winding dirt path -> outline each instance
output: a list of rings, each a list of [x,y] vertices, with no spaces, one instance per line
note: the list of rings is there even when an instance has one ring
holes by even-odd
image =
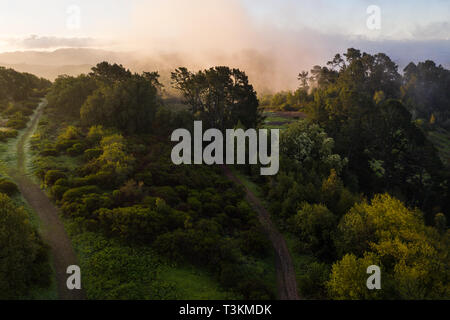
[[[38,215],[42,226],[42,236],[44,240],[50,247],[56,279],[58,298],[62,300],[78,300],[85,299],[85,295],[83,290],[71,290],[67,289],[66,282],[68,276],[66,272],[67,267],[71,265],[78,265],[76,256],[72,247],[71,242],[58,215],[58,210],[51,202],[47,196],[26,174],[25,162],[26,158],[25,150],[25,146],[29,138],[36,129],[39,120],[46,105],[46,101],[42,101],[39,105],[37,110],[33,117],[29,126],[17,143],[17,168],[11,168],[9,174],[16,182],[23,196],[28,203]]]
[[[299,300],[296,280],[296,276],[292,260],[284,238],[279,232],[270,219],[270,215],[256,195],[243,184],[242,182],[227,166],[223,165],[222,167],[225,174],[228,178],[245,188],[247,201],[251,204],[253,208],[258,214],[259,220],[269,237],[275,250],[276,260],[277,286],[280,301],[281,300]]]

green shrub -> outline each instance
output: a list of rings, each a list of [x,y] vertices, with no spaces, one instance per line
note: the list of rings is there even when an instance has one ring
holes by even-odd
[[[119,190],[115,190],[113,194],[116,204],[120,205],[120,206],[127,203],[135,203],[140,201],[143,197],[143,189],[142,191],[143,184],[142,182],[138,183],[137,182],[133,180],[129,180],[122,186],[121,186]]]
[[[78,142],[77,140],[61,140],[56,143],[56,149],[60,152],[64,152],[68,149],[72,147],[75,143],[79,143]]]
[[[201,202],[195,197],[189,197],[188,199],[188,203],[191,209],[198,212],[199,211],[201,210],[202,206]]]
[[[58,142],[62,141],[71,140],[75,140],[81,138],[82,135],[80,129],[74,126],[69,126],[57,137]]]
[[[63,202],[61,207],[61,211],[66,215],[74,217],[86,217],[88,216],[88,212],[86,207],[84,204],[77,202]]]
[[[154,195],[155,195],[163,199],[168,203],[172,205],[176,204],[181,201],[180,200],[177,193],[173,188],[168,186],[163,186],[165,187],[157,187],[153,189],[154,191]]]
[[[106,171],[99,171],[99,172],[87,176],[77,181],[80,185],[95,185],[109,189],[111,189],[116,186],[115,185],[116,177],[113,173]]]
[[[91,193],[101,193],[100,189],[96,186],[83,186],[76,188],[70,189],[64,193],[63,198],[62,197],[63,202],[72,202],[83,197],[83,195]]]
[[[153,182],[152,175],[152,173],[148,171],[144,171],[146,172],[143,172],[136,174],[135,178],[137,181],[141,181],[147,186],[152,186]]]
[[[51,189],[51,195],[57,200],[61,200],[61,199],[66,191],[69,190],[69,187],[61,185],[57,185],[55,184]],[[61,178],[60,180],[62,180]]]
[[[329,259],[334,257],[335,251],[333,243],[333,233],[337,226],[337,217],[330,212],[326,206],[313,204],[303,203],[297,214],[289,219],[290,230],[299,238],[302,251],[308,251],[324,259]]]
[[[45,126],[49,124],[49,121],[46,119],[41,119],[39,122],[38,126]]]
[[[242,238],[240,247],[244,254],[263,258],[267,256],[270,249],[271,245],[266,235],[261,228],[254,226],[252,228],[246,231],[242,232],[241,238]]]
[[[25,128],[29,118],[26,116],[21,112],[15,112],[8,120],[6,124],[6,127],[19,130]]]
[[[64,186],[69,187],[70,185],[70,183],[68,179],[64,178],[59,178],[61,179],[56,180],[54,184],[55,185]]]
[[[66,178],[66,175],[62,172],[58,170],[50,170],[45,174],[44,183],[47,186],[52,186],[57,180],[61,179]]]
[[[22,118],[20,119],[9,119],[6,124],[6,127],[18,130],[25,128],[28,121],[28,119],[26,118]]]
[[[50,283],[51,269],[49,262],[48,248],[43,242],[38,233],[32,226],[27,213],[23,207],[17,207],[9,197],[3,194],[0,194],[0,283],[0,300],[17,299],[23,299],[29,292],[32,287],[36,287],[47,288]]]
[[[46,156],[44,157],[51,156],[58,156],[58,151],[56,149],[52,148],[45,148],[47,149],[43,149],[40,153],[41,156]]]
[[[306,271],[302,275],[297,278],[299,289],[302,295],[308,298],[317,299],[327,299],[327,294],[326,283],[328,280],[331,268],[329,265],[323,263],[317,262],[313,262],[308,265]]]
[[[72,180],[72,185],[77,188],[80,187],[91,185],[95,185],[95,183],[91,183],[89,178],[87,177],[77,177]]]
[[[87,136],[88,141],[93,145],[95,145],[99,144],[103,137],[104,137],[109,134],[110,134],[110,130],[106,130],[101,126],[92,126],[89,130],[89,132]]]
[[[18,133],[18,131],[14,129],[8,129],[4,130],[0,130],[0,141],[5,141],[10,138],[14,138],[17,137]]]
[[[67,153],[72,156],[76,156],[82,154],[84,152],[84,148],[83,144],[79,143],[75,143],[71,148],[67,149]]]
[[[33,114],[33,110],[27,109],[22,109],[22,111],[20,111],[24,114],[23,115],[28,117],[32,115]]]
[[[111,209],[101,208],[94,213],[98,218],[100,224],[105,230],[122,238],[132,239],[146,241],[155,239],[159,235],[167,230],[167,217],[162,213],[138,206],[134,206],[132,207],[127,207]]]
[[[83,195],[82,202],[86,207],[86,210],[92,213],[96,210],[103,208],[108,208],[112,207],[113,203],[112,199],[111,198],[108,194],[100,194],[93,193],[89,194]]]
[[[87,161],[89,161],[99,157],[102,153],[103,152],[102,149],[98,148],[94,148],[92,149],[88,149],[84,151],[84,159]]]
[[[0,179],[0,193],[3,193],[9,195],[7,196],[11,196],[19,192],[19,190],[16,184],[6,179]]]

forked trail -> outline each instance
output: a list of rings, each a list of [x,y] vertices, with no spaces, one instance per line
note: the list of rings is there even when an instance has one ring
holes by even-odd
[[[76,256],[72,247],[71,242],[58,215],[58,210],[51,202],[47,196],[26,174],[26,167],[25,163],[26,157],[25,150],[25,146],[28,140],[36,128],[47,101],[43,101],[39,106],[31,121],[27,129],[17,143],[17,168],[10,168],[9,174],[16,182],[23,196],[32,209],[36,212],[40,220],[43,240],[51,247],[51,255],[56,278],[58,298],[64,300],[73,300],[86,299],[83,290],[71,290],[67,289],[66,282],[68,276],[66,272],[67,267],[71,265],[78,265]]]
[[[240,180],[226,165],[222,166],[225,175],[231,180],[245,188],[246,198],[258,215],[259,220],[269,237],[275,251],[276,261],[277,284],[279,299],[284,300],[299,300],[297,287],[296,276],[291,256],[290,255],[285,240],[271,221],[270,215],[256,195],[243,184]]]

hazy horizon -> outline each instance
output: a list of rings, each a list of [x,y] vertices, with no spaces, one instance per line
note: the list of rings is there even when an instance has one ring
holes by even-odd
[[[69,73],[75,73],[79,66],[84,66],[83,70],[94,63],[91,59],[97,57],[120,63],[137,71],[147,68],[162,71],[172,69],[182,65],[196,69],[220,65],[227,65],[240,68],[247,72],[257,87],[270,90],[293,89],[297,84],[296,75],[302,70],[309,70],[315,65],[323,65],[337,53],[344,52],[349,46],[371,53],[385,52],[399,65],[400,72],[407,63],[429,59],[448,68],[450,64],[450,8],[447,1],[440,0],[422,1],[398,1],[394,3],[384,0],[373,3],[369,1],[301,1],[283,0],[279,1],[223,0],[210,1],[198,0],[115,1],[114,5],[104,0],[90,2],[86,0],[70,1],[45,0],[38,3],[28,3],[24,5],[23,1],[1,1],[0,8],[7,4],[7,10],[0,10],[0,26],[7,31],[0,34],[0,53],[13,52],[18,57],[14,63],[8,63],[5,54],[0,54],[0,65],[34,65],[30,70],[38,70],[42,63],[37,59],[20,59],[18,52],[40,51],[52,57],[55,50],[62,48],[104,49],[105,57],[99,52],[92,51],[92,56],[72,57],[44,64],[54,69],[49,71],[52,78],[64,66],[69,67]],[[380,29],[369,29],[366,23],[371,14],[367,10],[372,3],[380,7]]]

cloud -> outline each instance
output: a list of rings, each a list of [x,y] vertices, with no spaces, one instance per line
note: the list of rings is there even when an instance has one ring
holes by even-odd
[[[320,31],[312,25],[309,27],[299,21],[295,28],[289,28],[284,25],[276,25],[273,20],[255,19],[239,0],[217,0],[213,1],[195,0],[154,0],[150,2],[142,3],[136,7],[131,19],[133,23],[126,36],[120,42],[139,53],[135,60],[143,60],[152,61],[151,66],[158,69],[172,69],[181,65],[194,69],[206,68],[216,65],[227,65],[245,70],[253,84],[260,90],[273,90],[292,89],[297,86],[297,74],[303,70],[310,70],[315,64],[324,65],[337,53],[345,52],[347,48],[354,47],[370,53],[384,52],[388,54],[392,54],[391,58],[399,63],[401,69],[405,64],[418,59],[433,59],[448,66],[450,62],[444,53],[449,51],[448,41],[396,40],[387,40],[380,37],[370,40],[364,36],[357,36],[335,30]],[[416,30],[426,39],[441,28],[448,31],[448,23],[429,25]]]
[[[104,41],[88,37],[63,37],[47,36],[29,35],[31,36],[4,39],[3,42],[12,47],[25,50],[53,49],[60,48],[88,48],[101,47],[106,46],[111,44],[111,42]]]
[[[416,26],[412,33],[414,38],[422,39],[435,40],[443,39],[450,40],[450,23],[447,21],[443,21],[439,22],[435,22],[422,26]]]
[[[108,23],[104,34],[109,34],[115,41],[107,41],[89,37],[66,37],[34,36],[10,39],[10,46],[30,50],[45,50],[57,48],[102,48],[126,53],[114,57],[109,51],[106,57],[137,71],[157,70],[167,77],[174,68],[184,66],[196,70],[219,65],[226,65],[244,70],[258,91],[294,89],[298,85],[297,74],[303,70],[309,70],[315,65],[324,65],[337,53],[345,52],[347,48],[354,47],[370,53],[385,52],[403,68],[409,62],[430,59],[449,68],[450,39],[448,41],[449,22],[418,23],[415,29],[403,25],[404,20],[390,19],[388,12],[385,20],[390,22],[385,29],[403,27],[411,36],[413,29],[416,38],[412,36],[407,40],[389,40],[382,34],[378,37],[357,36],[347,30],[348,25],[352,25],[356,18],[346,18],[347,7],[336,4],[330,9],[325,1],[301,3],[304,11],[293,5],[274,6],[272,1],[265,0],[267,12],[257,17],[239,0],[153,0],[138,2],[124,24],[118,20],[112,28]],[[100,57],[89,51],[90,58],[77,54],[55,60],[54,56],[49,63],[72,64],[76,62],[93,64],[95,59]],[[361,8],[360,24],[365,28],[365,8]],[[330,30],[330,25],[337,27]],[[400,12],[395,9],[392,14]]]

